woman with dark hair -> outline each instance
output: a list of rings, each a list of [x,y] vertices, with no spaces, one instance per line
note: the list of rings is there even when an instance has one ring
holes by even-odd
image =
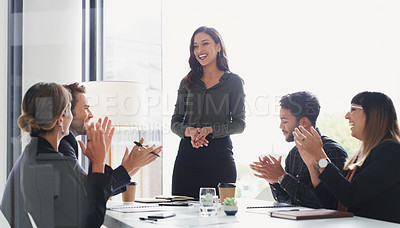
[[[180,137],[181,141],[175,163],[172,182],[172,194],[191,196],[198,199],[199,187],[217,187],[219,182],[236,182],[236,168],[233,156],[231,135],[244,132],[245,125],[245,114],[243,80],[237,75],[229,71],[228,62],[224,43],[219,33],[213,28],[203,26],[198,28],[193,34],[190,43],[190,54],[189,63],[191,70],[182,80],[179,86],[177,100],[171,122],[171,130]]]
[[[351,127],[351,135],[361,141],[361,146],[358,152],[347,161],[343,172],[330,162],[321,146],[321,139],[313,127],[310,132],[300,127],[294,131],[296,144],[304,161],[308,166],[313,167],[312,180],[317,196],[322,188],[326,188],[337,198],[337,210],[350,211],[360,216],[400,223],[399,213],[400,209],[400,167],[398,163],[400,159],[400,134],[396,111],[390,98],[384,94],[377,92],[361,92],[354,97],[351,102],[351,110],[345,115]]]

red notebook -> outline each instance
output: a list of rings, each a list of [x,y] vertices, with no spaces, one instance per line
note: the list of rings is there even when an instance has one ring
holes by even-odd
[[[270,212],[270,216],[273,217],[289,219],[295,220],[316,219],[335,218],[352,217],[355,215],[354,214],[350,212],[340,211],[325,209],[311,209],[313,210],[287,211],[280,211]]]

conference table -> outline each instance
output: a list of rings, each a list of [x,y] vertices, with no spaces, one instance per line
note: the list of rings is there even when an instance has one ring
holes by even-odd
[[[272,210],[288,210],[294,208],[263,208],[247,209],[247,207],[253,207],[274,205],[272,202],[254,199],[238,198],[238,213],[234,216],[226,216],[221,207],[218,216],[212,217],[201,217],[200,215],[198,202],[192,202],[192,205],[186,207],[176,206],[161,207],[160,211],[132,212],[128,213],[111,210],[107,210],[104,225],[109,228],[125,228],[138,227],[142,228],[167,227],[219,227],[223,228],[228,227],[239,228],[265,227],[294,228],[311,228],[315,227],[322,228],[384,228],[396,227],[399,228],[400,224],[387,222],[355,216],[348,218],[315,219],[307,220],[293,220],[270,217],[267,213]],[[159,219],[156,221],[143,221],[138,218],[161,212],[172,212],[177,215],[171,218]],[[299,207],[295,209],[303,210],[304,208]]]

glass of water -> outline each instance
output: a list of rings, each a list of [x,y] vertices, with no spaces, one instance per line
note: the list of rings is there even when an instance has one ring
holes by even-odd
[[[218,214],[218,195],[217,197],[215,188],[200,188],[199,197],[200,208],[200,212],[201,216],[217,216]]]

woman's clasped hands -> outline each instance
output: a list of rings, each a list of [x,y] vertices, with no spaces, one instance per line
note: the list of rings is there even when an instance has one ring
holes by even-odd
[[[207,136],[210,132],[208,128],[209,127],[197,128],[191,127],[187,127],[185,131],[185,136],[190,137],[192,146],[197,149],[198,148],[205,146],[208,146],[208,141],[206,138]]]

